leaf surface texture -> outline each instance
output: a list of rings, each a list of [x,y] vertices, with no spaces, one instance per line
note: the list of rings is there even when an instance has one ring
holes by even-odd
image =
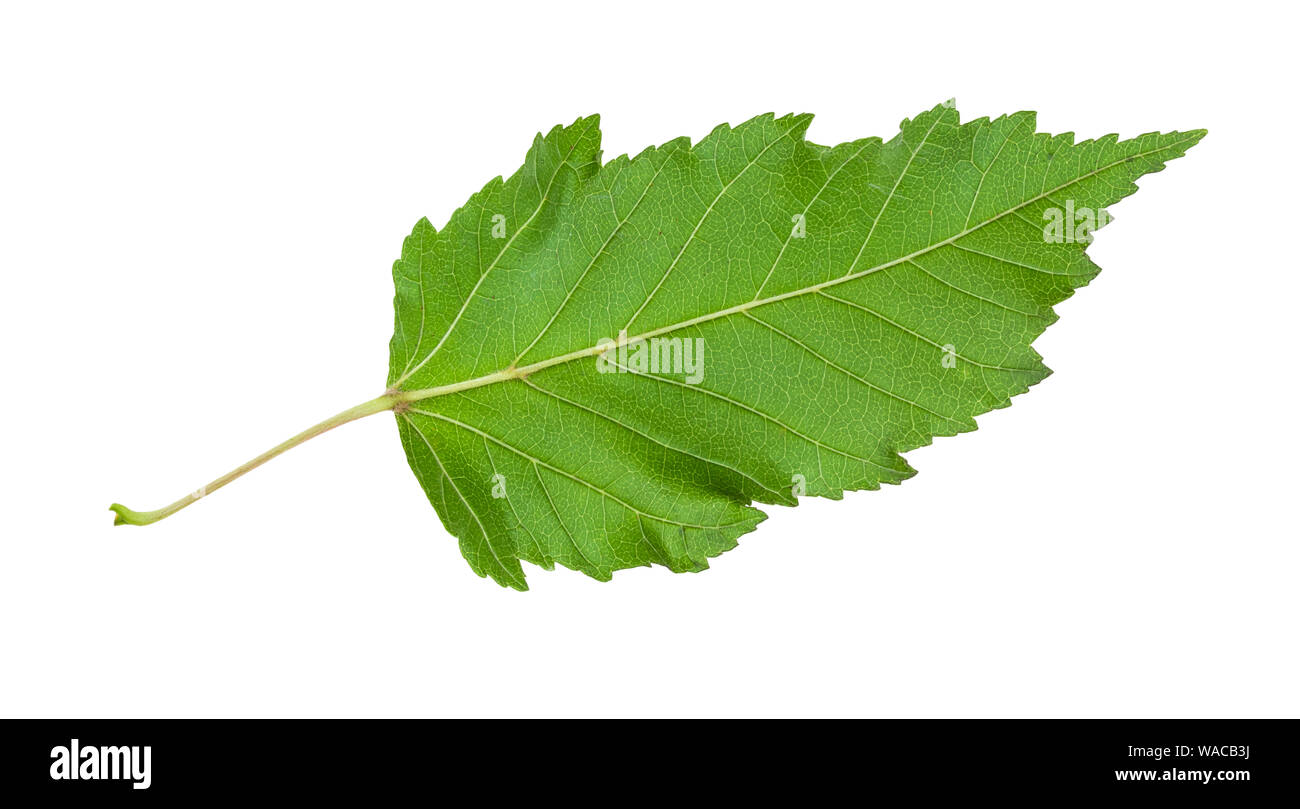
[[[844,492],[900,482],[914,473],[899,453],[975,428],[974,416],[1007,404],[1050,373],[1030,344],[1056,319],[1052,307],[1097,275],[1083,239],[1044,237],[1053,211],[1100,211],[1136,190],[1135,179],[1180,156],[1205,134],[1193,131],[1083,141],[1036,132],[1033,112],[961,123],[956,110],[943,104],[908,121],[888,143],[874,137],[826,148],[805,140],[811,116],[760,116],[735,127],[721,125],[695,145],[683,138],[602,164],[597,116],[537,136],[518,173],[488,183],[438,231],[427,219],[417,223],[394,266],[396,317],[388,382],[391,390],[437,392],[397,410],[400,439],[417,478],[473,569],[507,586],[526,589],[522,560],[550,569],[557,563],[602,580],[620,569],[657,563],[675,571],[699,571],[766,517],[753,503],[794,505],[798,494],[839,498]],[[665,338],[702,347],[697,374],[650,372],[601,349],[614,340],[635,353],[639,339]]]

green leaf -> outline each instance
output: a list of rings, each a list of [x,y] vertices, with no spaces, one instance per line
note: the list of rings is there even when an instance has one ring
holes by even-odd
[[[1136,191],[1134,180],[1181,155],[1205,134],[1203,130],[1084,141],[1036,133],[1033,112],[960,124],[956,109],[945,103],[904,123],[898,136],[823,147],[804,140],[811,116],[761,116],[734,128],[722,125],[693,147],[685,138],[601,165],[596,116],[537,137],[520,172],[488,183],[438,231],[426,220],[418,222],[394,267],[396,315],[387,392],[313,426],[162,509],[141,513],[113,503],[116,524],[147,525],[169,517],[287,450],[349,421],[392,409],[411,468],[473,569],[507,586],[526,590],[522,560],[550,569],[557,563],[605,580],[621,568],[659,563],[675,571],[701,570],[766,517],[752,502],[794,505],[800,495],[840,498],[843,492],[900,482],[915,473],[899,454],[976,426],[974,416],[1002,406],[1050,373],[1030,345],[1055,318],[1052,307],[1099,272],[1084,253],[1093,231],[1110,221],[1105,207]]]
[[[371,410],[394,409],[410,466],[473,569],[507,586],[526,589],[522,560],[550,569],[557,563],[603,580],[622,568],[660,563],[674,571],[699,571],[766,517],[752,502],[793,505],[800,494],[837,498],[844,492],[900,482],[915,473],[899,453],[975,428],[974,416],[1002,406],[1050,373],[1030,344],[1056,319],[1052,307],[1098,274],[1084,250],[1109,206],[1136,190],[1133,180],[1180,156],[1206,133],[1196,131],[1083,141],[1036,133],[1033,112],[960,124],[956,109],[943,104],[908,121],[887,144],[876,137],[824,148],[804,139],[811,116],[761,116],[736,127],[720,126],[694,146],[685,138],[602,164],[596,116],[537,137],[518,173],[487,183],[440,231],[421,219],[395,263],[396,315],[387,392]]]

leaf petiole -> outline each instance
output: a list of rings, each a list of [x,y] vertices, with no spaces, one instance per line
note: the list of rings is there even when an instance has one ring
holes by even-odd
[[[109,507],[116,514],[114,525],[146,525],[157,522],[177,512],[279,455],[315,437],[343,424],[392,409],[405,399],[401,393],[386,393],[386,394],[343,411],[307,429],[184,497],[161,509],[145,512],[138,512],[116,503]]]

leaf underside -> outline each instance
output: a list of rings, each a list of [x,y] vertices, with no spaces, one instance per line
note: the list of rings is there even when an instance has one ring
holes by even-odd
[[[874,137],[826,148],[804,140],[811,115],[760,116],[733,128],[723,124],[694,146],[686,137],[602,164],[596,115],[538,136],[517,174],[489,182],[439,231],[422,218],[394,266],[396,319],[388,383],[394,391],[428,390],[540,364],[546,367],[418,400],[396,414],[402,442],[417,478],[473,569],[507,586],[526,590],[522,560],[550,569],[557,563],[606,581],[618,569],[659,563],[674,571],[699,571],[766,517],[751,502],[795,505],[796,493],[839,499],[844,492],[900,482],[915,473],[899,454],[976,427],[974,416],[1003,406],[1051,373],[1030,345],[1056,317],[1052,308],[1099,272],[1066,222],[1064,240],[1044,237],[1055,211],[1099,211],[1137,190],[1133,180],[1180,156],[1205,134],[1194,131],[1083,141],[1037,133],[1032,111],[961,124],[956,110],[944,104],[907,121],[888,143]],[[637,336],[652,334],[703,347],[698,380],[662,367],[653,373],[633,360]],[[628,352],[590,352],[625,334]]]

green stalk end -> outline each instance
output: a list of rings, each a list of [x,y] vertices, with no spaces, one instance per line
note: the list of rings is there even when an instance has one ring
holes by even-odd
[[[159,520],[158,512],[150,512],[142,513],[131,510],[120,504],[114,503],[108,508],[115,514],[114,525],[146,525]]]

